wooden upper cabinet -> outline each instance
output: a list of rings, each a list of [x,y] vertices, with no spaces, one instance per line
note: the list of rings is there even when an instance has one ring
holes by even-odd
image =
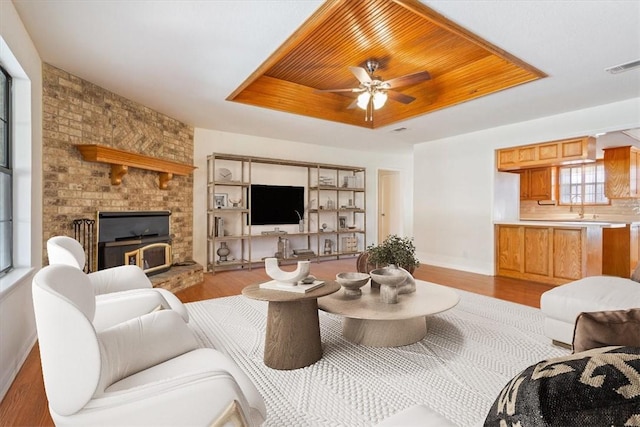
[[[498,170],[503,171],[511,171],[535,167],[546,166],[556,166],[583,160],[595,160],[596,152],[596,141],[594,137],[583,136],[585,137],[574,138],[529,145],[508,148],[497,150],[497,160]]]
[[[624,146],[618,147],[604,148],[605,188],[605,194],[609,199],[630,198],[636,198],[640,197],[640,150],[632,146]]]
[[[520,200],[553,200],[552,183],[552,174],[553,168],[549,167],[550,168],[544,168],[526,169],[518,171],[520,175]]]

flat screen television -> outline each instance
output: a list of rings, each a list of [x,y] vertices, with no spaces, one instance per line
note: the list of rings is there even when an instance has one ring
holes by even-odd
[[[251,185],[250,190],[251,197],[250,199],[251,225],[269,225],[292,224],[298,224],[299,220],[297,212],[304,216],[304,187],[292,186],[258,185]]]

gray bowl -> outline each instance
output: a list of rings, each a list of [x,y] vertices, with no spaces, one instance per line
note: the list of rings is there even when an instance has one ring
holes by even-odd
[[[350,272],[343,273],[338,273],[336,276],[336,281],[343,287],[345,291],[345,295],[355,296],[359,296],[362,292],[360,288],[366,284],[370,278],[369,274],[364,273]]]
[[[376,282],[381,285],[394,286],[398,286],[402,284],[406,279],[406,275],[403,271],[399,269],[389,268],[381,268],[370,271],[371,278]]]

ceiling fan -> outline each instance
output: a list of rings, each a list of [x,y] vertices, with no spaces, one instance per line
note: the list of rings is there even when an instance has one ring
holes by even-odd
[[[385,81],[374,74],[379,67],[378,61],[371,59],[366,61],[366,68],[350,66],[350,70],[359,81],[360,85],[355,88],[329,89],[319,89],[314,92],[346,92],[359,93],[358,97],[346,108],[352,109],[358,107],[366,111],[365,117],[365,121],[373,120],[373,111],[382,107],[386,102],[388,98],[401,103],[406,104],[413,102],[416,98],[398,92],[393,89],[422,82],[430,79],[431,77],[427,71],[423,71],[399,77]]]

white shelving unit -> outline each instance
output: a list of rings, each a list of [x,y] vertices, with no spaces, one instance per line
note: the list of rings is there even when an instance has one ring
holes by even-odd
[[[264,257],[255,256],[253,247],[269,240],[277,248],[278,237],[287,238],[294,249],[310,249],[314,253],[281,259],[283,263],[307,259],[315,261],[355,256],[366,249],[366,168],[235,155],[214,153],[207,157],[207,271],[237,268],[251,268],[255,265],[262,265]],[[307,182],[292,182],[287,185],[305,186],[306,202],[303,231],[265,234],[252,230],[250,190],[251,184],[264,184],[252,181],[252,169],[266,166],[278,171],[281,167],[304,168]],[[217,253],[221,246],[226,246],[229,250],[226,260]]]

